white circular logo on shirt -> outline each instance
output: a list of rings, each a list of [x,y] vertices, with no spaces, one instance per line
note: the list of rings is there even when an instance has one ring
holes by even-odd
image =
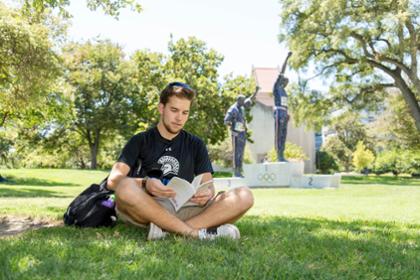
[[[179,163],[177,159],[171,156],[161,156],[163,157],[159,158],[158,163],[161,164],[161,169],[163,173],[163,176],[170,174],[178,175],[179,169]]]

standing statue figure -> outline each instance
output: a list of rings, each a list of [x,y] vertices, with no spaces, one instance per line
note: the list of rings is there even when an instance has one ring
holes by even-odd
[[[293,53],[289,52],[283,64],[282,69],[274,85],[273,93],[274,99],[274,111],[275,139],[275,147],[277,154],[277,161],[281,162],[285,162],[287,161],[284,156],[286,138],[287,134],[287,126],[289,119],[287,104],[287,94],[285,88],[289,81],[284,75],[288,59]]]
[[[226,114],[224,119],[224,123],[230,127],[232,140],[233,158],[234,177],[243,177],[242,173],[242,169],[243,157],[245,148],[246,140],[246,134],[247,128],[245,116],[245,109],[251,106],[259,89],[257,85],[255,92],[251,97],[247,98],[243,95],[239,95],[236,102],[230,107]]]

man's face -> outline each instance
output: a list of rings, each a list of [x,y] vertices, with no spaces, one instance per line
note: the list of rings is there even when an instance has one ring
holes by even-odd
[[[190,109],[191,101],[187,99],[174,96],[171,96],[165,106],[163,103],[159,103],[159,111],[161,115],[161,121],[163,125],[168,132],[172,134],[178,134],[185,124],[188,119]]]

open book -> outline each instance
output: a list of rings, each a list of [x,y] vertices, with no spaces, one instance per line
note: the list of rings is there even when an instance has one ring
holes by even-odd
[[[201,183],[203,175],[202,173],[194,178],[192,184],[185,180],[178,177],[174,177],[168,182],[167,186],[173,188],[176,193],[175,197],[169,199],[177,212],[182,206],[194,205],[198,205],[187,201],[196,193],[202,191],[210,187],[213,182],[213,179],[203,183]]]

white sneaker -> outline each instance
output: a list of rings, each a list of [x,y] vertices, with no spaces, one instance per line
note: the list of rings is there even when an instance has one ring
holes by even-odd
[[[153,223],[150,223],[148,237],[147,235],[147,240],[157,240],[165,238],[168,234],[168,232],[164,231],[159,227]]]
[[[202,240],[212,240],[216,238],[222,237],[234,239],[239,239],[240,237],[240,232],[238,228],[234,225],[230,224],[225,224],[216,228],[210,229],[200,229],[199,232],[199,239]]]

